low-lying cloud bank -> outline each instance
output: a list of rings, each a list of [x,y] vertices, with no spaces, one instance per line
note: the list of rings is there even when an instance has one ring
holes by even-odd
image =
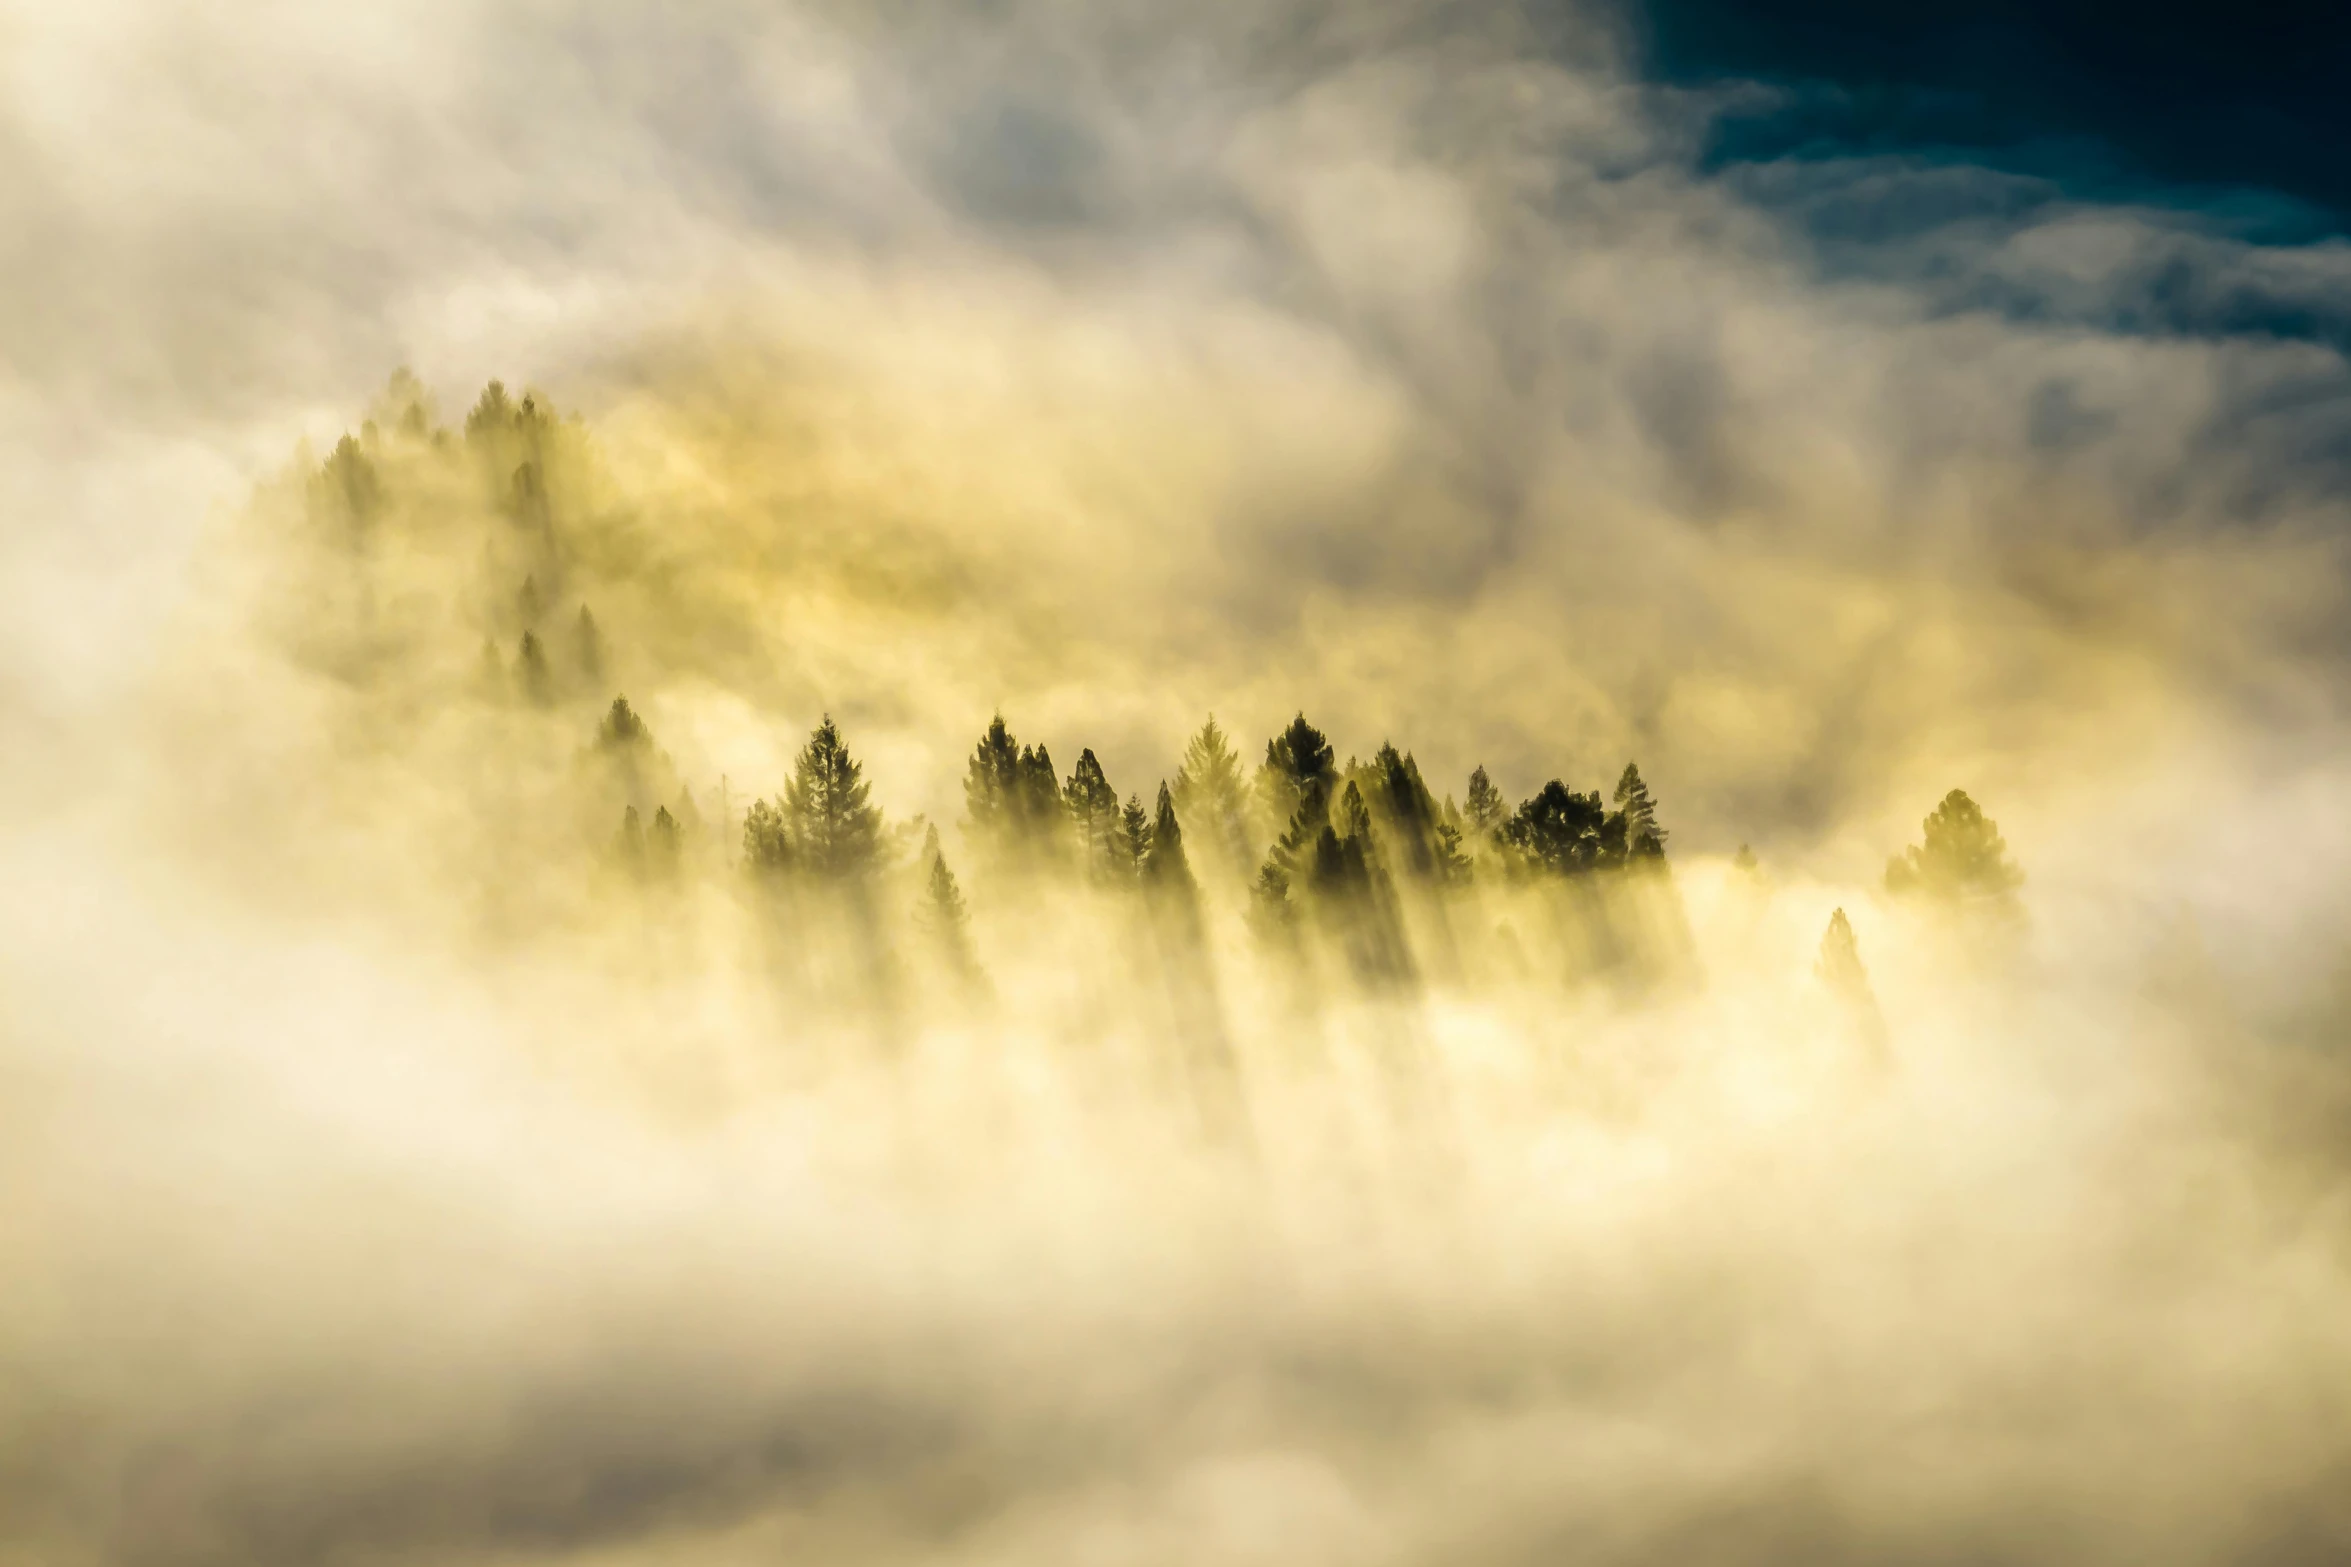
[[[1893,161],[1697,173],[1709,101],[1641,85],[1608,14],[1391,6],[720,9],[690,25],[646,9],[451,8],[369,19],[131,7],[9,26],[1,303],[6,705],[21,736],[0,886],[0,1562],[1215,1561],[2335,1561],[2351,1543],[2342,566],[2343,359],[2326,334],[2252,330],[2279,299],[2323,314],[2351,283],[2340,248],[2263,249],[2155,212],[1993,202],[1997,176]],[[1139,870],[1073,829],[1032,865],[966,804],[966,764],[996,712],[1068,782],[1084,748],[1138,815]],[[1661,799],[1665,862],[1567,870],[1461,814],[1477,766],[1515,807],[1551,779],[1604,795],[1630,760]],[[1986,807],[2026,875],[2013,915],[1941,912],[1886,891],[1882,867],[1954,786]],[[835,875],[786,793],[802,743],[829,714],[883,813],[875,858]],[[1180,862],[1149,818],[1210,711],[1245,769],[1231,832],[1182,787]],[[1300,709],[1335,746],[1327,781],[1269,800],[1245,774]],[[744,825],[754,799],[790,807],[766,879]],[[1332,848],[1279,841],[1317,788]],[[1287,924],[1252,886],[1269,854],[1290,878]],[[1430,795],[1380,794],[1391,739]]]

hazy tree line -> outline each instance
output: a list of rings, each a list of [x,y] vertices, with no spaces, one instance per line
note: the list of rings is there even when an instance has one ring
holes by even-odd
[[[1480,885],[1596,907],[1615,889],[1670,889],[1667,827],[1638,764],[1627,762],[1606,795],[1551,779],[1514,804],[1480,764],[1455,793],[1433,790],[1414,755],[1384,741],[1368,758],[1340,759],[1328,736],[1300,712],[1249,761],[1212,716],[1188,739],[1172,776],[1122,794],[1089,748],[1063,773],[1043,743],[1023,744],[999,714],[979,732],[964,768],[960,830],[985,903],[1012,902],[1054,883],[1135,896],[1166,943],[1198,945],[1204,888],[1218,907],[1237,908],[1260,949],[1279,956],[1316,941],[1368,988],[1407,983],[1454,961],[1445,910]],[[611,699],[589,748],[625,796],[612,852],[629,874],[658,881],[723,862],[751,884],[794,897],[823,888],[851,890],[862,908],[882,878],[912,869],[913,922],[958,969],[973,970],[971,897],[929,822],[887,825],[844,735],[828,716],[812,730],[782,784],[737,811],[723,792],[710,825],[625,697]],[[399,440],[473,465],[504,528],[494,556],[521,579],[489,604],[495,632],[479,652],[480,690],[498,700],[549,709],[611,690],[612,650],[563,539],[587,465],[585,442],[529,395],[516,399],[492,381],[456,432],[433,427],[411,382],[394,381],[407,403],[390,421]],[[2021,879],[1995,826],[1964,792],[1953,790],[1923,823],[1923,839],[1887,864],[1889,895],[2013,927]],[[376,456],[389,448],[373,423],[340,441],[310,480],[310,511],[350,554],[366,557],[396,498]],[[1818,975],[1838,995],[1866,998],[1867,982],[1850,922],[1836,910],[1824,939]]]

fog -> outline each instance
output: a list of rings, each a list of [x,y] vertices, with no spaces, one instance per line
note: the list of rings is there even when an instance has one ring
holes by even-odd
[[[2003,174],[1895,157],[1708,172],[1709,98],[1644,85],[1617,12],[1278,2],[1167,15],[1143,6],[435,7],[374,16],[141,4],[0,13],[1,708],[16,739],[0,802],[0,1563],[2314,1562],[2351,1551],[2351,1098],[2341,354],[2321,341],[2144,326],[2146,296],[2313,301],[2351,289],[2341,246],[2256,247],[2192,208],[2003,204]],[[1186,754],[1212,713],[1235,765],[1221,796]]]

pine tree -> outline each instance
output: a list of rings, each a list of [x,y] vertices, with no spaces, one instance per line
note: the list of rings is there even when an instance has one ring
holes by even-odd
[[[1155,887],[1190,889],[1194,884],[1184,847],[1182,832],[1170,786],[1163,781],[1158,790],[1154,819],[1149,829],[1147,851],[1141,867],[1145,881]]]
[[[588,607],[583,604],[575,626],[575,660],[581,675],[591,683],[602,680],[604,666],[604,648],[602,635]]]
[[[743,862],[756,874],[768,877],[780,876],[792,869],[797,860],[785,812],[762,798],[754,802],[745,814],[743,826]]]
[[[1241,762],[1211,714],[1188,744],[1172,787],[1173,804],[1238,867],[1244,867],[1249,859],[1246,798]]]
[[[1301,711],[1284,731],[1269,742],[1255,781],[1262,811],[1294,855],[1304,849],[1327,821],[1329,806],[1339,778],[1334,751],[1324,735],[1305,720]]]
[[[2014,894],[2025,878],[2009,857],[1996,825],[1964,791],[1953,789],[1923,823],[1924,842],[1889,860],[1884,880],[1889,891],[1898,895],[1914,895],[1945,904],[2013,910]]]
[[[968,825],[974,835],[1000,857],[1009,857],[1017,843],[1020,831],[1021,750],[999,712],[992,719],[968,763],[964,789]]]
[[[1845,911],[1840,907],[1833,911],[1821,942],[1815,972],[1820,981],[1833,993],[1848,999],[1867,997],[1870,991],[1867,975],[1859,954],[1857,940]]]
[[[862,876],[874,868],[880,856],[882,824],[880,811],[869,803],[870,785],[861,780],[862,767],[852,759],[828,714],[814,731],[798,757],[785,794],[785,813],[799,858],[814,874],[835,880]]]
[[[599,748],[608,752],[616,752],[640,750],[650,746],[650,733],[640,716],[636,714],[624,696],[616,696],[599,726],[597,740]]]
[[[1512,850],[1529,868],[1556,875],[1573,875],[1592,869],[1599,861],[1608,817],[1597,793],[1578,794],[1554,779],[1521,805],[1496,834],[1496,840]]]
[[[1020,842],[1031,861],[1048,862],[1060,859],[1067,818],[1059,781],[1047,748],[1042,743],[1021,753],[1017,771],[1016,812]]]
[[[1118,847],[1118,856],[1126,873],[1132,877],[1139,877],[1147,859],[1151,845],[1151,817],[1142,805],[1139,795],[1130,795],[1121,814]]]
[[[1634,764],[1629,761],[1614,790],[1613,801],[1622,815],[1625,857],[1631,861],[1663,859],[1666,832],[1657,822],[1655,802]]]
[[[543,649],[535,633],[526,630],[518,647],[517,668],[522,689],[531,701],[543,705],[553,699],[553,680]]]
[[[672,870],[680,863],[682,849],[681,832],[677,821],[665,806],[657,809],[652,825],[649,845],[651,862],[659,870]]]
[[[1063,790],[1067,814],[1074,826],[1084,865],[1090,875],[1104,876],[1117,870],[1117,842],[1120,830],[1119,799],[1090,748],[1084,749]]]
[[[924,870],[922,895],[915,912],[916,924],[939,945],[950,961],[960,968],[968,962],[968,910],[954,875],[944,859],[935,825],[927,828],[919,858]]]
[[[644,860],[644,843],[641,819],[634,804],[625,807],[616,843],[616,852],[624,866],[633,869],[641,868]]]
[[[1508,808],[1500,792],[1493,784],[1482,763],[1470,774],[1463,810],[1468,837],[1473,841],[1482,841],[1491,836],[1501,827],[1508,814]]]

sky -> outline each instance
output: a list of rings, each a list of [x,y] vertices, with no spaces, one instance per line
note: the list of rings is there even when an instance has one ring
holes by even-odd
[[[1253,0],[1203,4],[450,0],[393,8],[0,0],[0,713],[16,738],[0,802],[0,1562],[706,1562],[2337,1561],[2351,1545],[2351,1215],[2345,550],[2351,517],[2351,251],[2341,22],[2289,8]],[[1182,940],[1091,886],[1024,891],[965,817],[964,761],[992,713],[1148,805],[1212,711],[1247,765],[1301,711],[1350,759],[1393,740],[1446,798],[1482,765],[1513,804],[1553,779],[1603,793],[1636,760],[1671,828],[1668,880],[1573,902],[1488,864],[1453,904],[1407,902],[1416,984],[1363,990],[1330,933],[1281,950],[1189,823],[1203,923]],[[833,718],[905,841],[872,906],[758,901],[732,863],[739,814]],[[1995,817],[2026,879],[1996,943],[1889,895],[1883,868],[1955,787]],[[610,867],[621,807],[707,824],[692,890],[649,894]],[[974,979],[925,965],[909,867],[927,825],[969,897]],[[1200,1146],[1182,1082],[1207,1041],[1237,1059],[1252,1153]],[[466,419],[493,378],[558,421],[532,480]],[[659,746],[616,772],[596,725],[625,693]],[[1858,933],[1866,1007],[1819,956],[1833,909]],[[537,698],[521,633],[572,661]],[[348,433],[374,500],[326,464]]]

